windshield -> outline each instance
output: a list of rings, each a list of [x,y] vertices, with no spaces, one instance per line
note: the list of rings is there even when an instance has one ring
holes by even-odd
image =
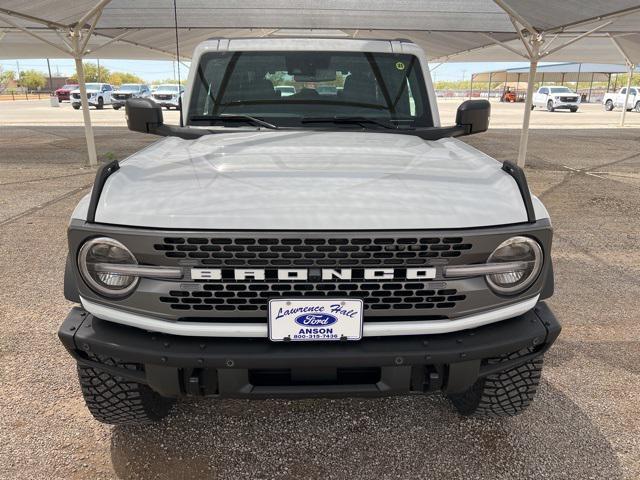
[[[218,117],[222,115],[248,115],[281,126],[313,125],[317,119],[352,118],[367,119],[366,128],[378,128],[381,123],[405,127],[432,127],[433,123],[420,64],[416,56],[405,54],[321,51],[299,52],[257,51],[213,53],[204,54],[199,64],[191,99],[188,123],[192,125],[208,125],[207,117]],[[349,123],[340,123],[339,128],[354,128]]]
[[[62,89],[66,90],[70,90],[77,89],[78,87],[78,85],[71,84],[67,84],[62,87]]]
[[[161,85],[157,87],[155,91],[158,92],[178,92],[179,88],[177,85]]]
[[[550,92],[553,93],[574,93],[567,87],[550,87]]]
[[[119,90],[122,91],[136,92],[140,90],[140,85],[136,84],[124,84],[120,86]]]
[[[89,90],[100,90],[102,86],[102,84],[98,83],[87,83],[86,85],[86,89]]]

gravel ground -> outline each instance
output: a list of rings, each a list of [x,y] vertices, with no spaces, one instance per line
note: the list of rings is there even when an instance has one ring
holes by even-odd
[[[62,274],[66,251],[65,228],[73,207],[92,182],[94,171],[77,167],[84,157],[84,139],[81,127],[37,127],[0,127],[0,424],[0,479],[227,478],[368,478],[493,479],[534,478],[601,479],[640,479],[640,130],[533,130],[530,142],[530,161],[527,172],[531,188],[542,197],[553,218],[555,230],[556,293],[550,303],[565,328],[558,342],[547,355],[541,390],[531,409],[517,418],[500,420],[460,419],[441,396],[371,399],[279,401],[180,401],[170,418],[154,426],[130,428],[104,426],[93,420],[83,405],[73,363],[56,338],[56,330],[71,305],[62,298]],[[98,150],[102,159],[125,157],[153,139],[115,127],[97,127]],[[467,141],[499,159],[514,159],[519,136],[516,130],[494,130]]]

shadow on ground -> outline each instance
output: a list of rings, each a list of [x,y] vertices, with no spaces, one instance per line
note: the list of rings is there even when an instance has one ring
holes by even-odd
[[[121,479],[238,478],[574,478],[622,478],[621,468],[609,443],[582,410],[559,390],[544,382],[537,400],[528,412],[517,418],[485,420],[458,417],[441,396],[388,398],[383,400],[356,399],[287,401],[277,400],[253,401],[236,400],[183,402],[177,406],[173,416],[165,422],[148,427],[116,427],[113,432],[111,446],[113,468]],[[581,443],[577,446],[574,439],[576,430],[580,432]],[[569,456],[558,455],[558,452],[576,452]]]

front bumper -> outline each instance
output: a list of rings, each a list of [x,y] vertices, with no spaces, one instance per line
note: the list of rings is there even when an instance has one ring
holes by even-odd
[[[496,323],[458,332],[434,335],[394,337],[370,337],[357,342],[317,343],[272,343],[265,339],[190,337],[159,334],[100,320],[78,307],[73,308],[59,330],[59,337],[71,355],[81,364],[94,367],[145,384],[164,396],[205,395],[258,398],[273,397],[343,396],[372,396],[417,393],[438,390],[453,393],[465,391],[479,378],[526,362],[543,354],[554,342],[561,330],[560,324],[544,302],[540,302],[535,308],[522,315]],[[525,352],[516,360],[506,360],[507,356],[515,352]]]
[[[153,97],[154,102],[163,107],[176,107],[176,109],[179,105],[179,100],[172,100],[174,99],[168,100],[162,100],[154,98]]]
[[[580,104],[581,103],[575,102],[567,102],[558,101],[554,102],[554,108],[557,109],[575,109],[579,108]]]
[[[73,106],[79,105],[77,106],[81,106],[81,101],[80,99],[73,98],[72,97],[71,102]],[[88,105],[91,106],[98,106],[98,104],[97,99],[95,100],[88,100]]]

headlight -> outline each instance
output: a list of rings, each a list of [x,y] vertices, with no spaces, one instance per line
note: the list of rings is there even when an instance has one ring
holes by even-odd
[[[518,266],[511,271],[487,275],[486,280],[489,285],[496,293],[510,295],[518,293],[529,287],[536,279],[541,270],[543,259],[542,250],[539,244],[534,240],[530,238],[521,236],[516,236],[509,239],[500,244],[493,252],[490,256],[487,262],[491,264],[502,263],[512,263]]]
[[[78,264],[79,270],[85,282],[96,292],[107,297],[124,297],[134,290],[138,282],[138,277],[134,276],[101,271],[100,265],[112,264],[136,265],[137,261],[131,252],[121,243],[116,240],[106,237],[100,237],[89,240],[82,245],[78,255]]]

